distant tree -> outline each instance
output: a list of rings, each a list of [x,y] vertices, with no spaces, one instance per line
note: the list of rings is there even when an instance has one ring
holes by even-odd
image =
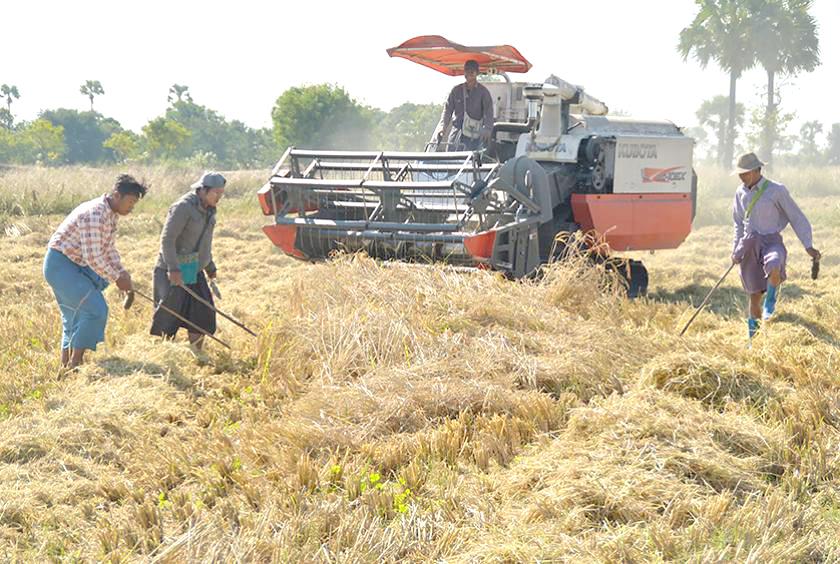
[[[836,123],[832,125],[831,130],[828,135],[828,147],[826,153],[826,160],[828,164],[835,165],[840,165],[840,123]]]
[[[294,87],[287,90],[279,96],[272,111],[275,139],[278,145],[284,148],[293,145],[301,147],[332,149],[357,149],[370,148],[370,138],[372,130],[372,123],[376,117],[375,112],[352,99],[342,87],[326,84],[312,86]]]
[[[9,130],[13,129],[14,125],[14,120],[13,116],[9,110],[5,108],[0,108],[0,128],[4,129]]]
[[[152,142],[149,156],[180,160],[188,163],[192,166],[236,168],[268,165],[278,158],[276,146],[271,137],[270,130],[255,130],[236,120],[229,122],[219,113],[195,102],[187,91],[187,87],[175,84],[170,89],[170,104],[164,116],[149,123]],[[178,126],[177,132],[183,133],[175,144],[159,143],[155,142],[172,136],[173,124]]]
[[[104,95],[104,90],[101,84],[98,80],[87,80],[80,88],[80,93],[88,97],[90,101],[90,111],[93,112],[93,107],[94,97],[98,95]]]
[[[376,146],[383,149],[415,151],[423,150],[437,124],[443,107],[437,104],[421,104],[405,103],[394,108],[377,121],[375,127],[375,134]]]
[[[727,134],[722,161],[724,167],[731,166],[734,149],[737,110],[736,105],[736,85],[743,72],[755,65],[755,53],[749,11],[744,0],[694,0],[699,10],[691,24],[680,32],[678,50],[685,61],[692,54],[704,68],[713,60],[725,71],[729,73],[730,81],[729,106]]]
[[[225,133],[224,158],[219,161],[226,165],[248,168],[256,166],[261,167],[273,165],[278,159],[281,153],[273,139],[270,128],[253,129],[241,122],[235,120],[225,124]]]
[[[707,131],[701,126],[694,126],[686,128],[685,134],[694,140],[694,157],[696,160],[701,158],[699,153],[703,153],[706,160],[711,160],[712,157],[709,144],[709,136]]]
[[[766,162],[768,168],[772,165],[773,159],[771,154],[767,153],[768,149],[765,141],[771,136],[773,140],[772,145],[774,151],[786,151],[792,148],[795,140],[794,136],[785,135],[786,130],[795,117],[795,113],[788,113],[781,110],[780,100],[778,97],[770,115],[765,105],[759,105],[750,110],[750,127],[746,136],[748,151],[756,150],[760,158]]]
[[[727,130],[728,124],[733,121],[736,128],[741,127],[744,121],[744,105],[738,102],[735,106],[736,111],[734,120],[729,119],[730,106],[729,99],[725,96],[720,95],[708,100],[704,101],[696,113],[697,118],[701,126],[710,128],[713,132],[717,140],[716,155],[716,161],[721,167],[725,166]]]
[[[141,153],[141,140],[139,136],[131,131],[119,131],[114,133],[103,143],[103,147],[110,150],[114,154],[116,162],[122,162],[140,157]]]
[[[188,102],[192,102],[193,100],[189,92],[188,93],[189,87],[185,85],[173,84],[169,89],[169,93],[167,101],[171,103],[176,102],[181,102],[182,99]]]
[[[822,156],[816,137],[824,130],[822,125],[818,120],[804,122],[800,129],[800,147],[799,158],[801,164],[810,165],[821,164]]]
[[[767,101],[764,115],[765,119],[764,130],[760,144],[762,156],[770,162],[772,155],[777,132],[774,122],[778,120],[775,78],[778,74],[793,76],[803,71],[811,73],[820,63],[816,20],[809,13],[813,0],[751,0],[753,14],[750,21],[753,28],[751,34],[755,39],[755,50],[757,59],[767,73]]]
[[[65,156],[66,162],[70,164],[84,163],[89,164],[99,164],[115,160],[114,154],[102,145],[113,134],[122,130],[121,124],[112,118],[106,118],[95,112],[81,112],[71,109],[60,108],[42,112],[41,117],[48,120],[54,125],[63,127],[67,149]]]
[[[185,145],[189,140],[191,135],[189,130],[179,123],[173,120],[162,117],[159,117],[149,122],[142,128],[145,144],[151,157],[163,158],[167,159],[178,158],[179,154],[179,149]]]
[[[0,88],[0,94],[6,98],[7,108],[10,115],[11,113],[11,106],[13,99],[19,99],[20,95],[18,90],[16,86],[12,85],[3,84]]]
[[[61,161],[65,151],[64,138],[64,132],[62,126],[56,126],[46,119],[39,118],[21,129],[18,135],[23,153],[22,158],[23,162],[38,162],[46,164],[55,164]]]
[[[271,128],[262,128],[252,131],[251,137],[253,150],[251,155],[250,166],[271,166],[278,161],[283,151],[278,147]]]
[[[180,158],[187,158],[194,154],[213,155],[220,166],[222,161],[227,161],[227,149],[230,143],[226,135],[228,128],[225,119],[215,111],[194,102],[190,99],[176,101],[166,110],[165,118],[181,125],[190,133],[189,137],[179,148],[175,157]]]
[[[0,163],[7,163],[15,161],[16,154],[16,143],[15,134],[10,129],[0,128]]]

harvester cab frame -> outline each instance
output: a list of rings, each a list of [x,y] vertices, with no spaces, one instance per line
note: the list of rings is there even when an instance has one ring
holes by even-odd
[[[452,76],[462,75],[465,60],[476,59],[486,73],[478,78],[490,91],[494,102],[494,125],[490,147],[482,151],[452,151],[438,143],[436,130],[423,152],[367,151],[330,151],[289,147],[258,194],[263,213],[274,219],[263,231],[287,255],[306,260],[323,260],[336,251],[365,251],[373,257],[418,262],[444,261],[452,264],[495,269],[515,278],[532,275],[563,251],[558,242],[579,229],[591,234],[612,251],[640,251],[677,248],[689,234],[695,211],[697,179],[692,167],[693,141],[671,122],[610,116],[606,105],[574,85],[552,75],[543,83],[512,81],[507,73],[527,72],[532,65],[513,47],[507,45],[467,47],[438,36],[419,36],[387,51],[390,56],[404,58]],[[646,293],[648,273],[639,261],[611,258],[609,264],[620,265],[631,297]]]

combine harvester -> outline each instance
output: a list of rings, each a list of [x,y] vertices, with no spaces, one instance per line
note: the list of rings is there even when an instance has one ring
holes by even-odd
[[[274,218],[263,230],[287,255],[306,260],[326,259],[334,251],[365,251],[372,257],[419,262],[440,261],[501,271],[514,278],[533,275],[542,265],[562,255],[562,235],[582,230],[603,240],[612,251],[648,251],[677,248],[689,234],[695,212],[697,179],[692,167],[693,141],[669,121],[645,121],[609,116],[606,105],[553,75],[543,83],[512,82],[507,73],[527,72],[532,65],[512,46],[469,47],[455,44],[439,36],[421,36],[386,51],[391,57],[401,57],[452,76],[462,74],[465,60],[477,59],[484,74],[478,78],[493,96],[495,124],[489,148],[483,152],[461,151],[437,140],[436,131],[424,152],[346,151],[288,148],[274,168],[267,184],[258,191],[263,213]],[[630,297],[645,294],[648,273],[640,261],[601,256],[626,277]]]

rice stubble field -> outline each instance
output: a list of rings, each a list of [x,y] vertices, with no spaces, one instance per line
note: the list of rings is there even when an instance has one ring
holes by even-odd
[[[255,194],[267,171],[230,172],[227,195],[220,205],[214,252],[223,299],[218,305],[259,331],[257,340],[221,318],[219,336],[233,345],[231,352],[210,342],[206,354],[195,354],[182,338],[166,343],[148,335],[152,307],[139,300],[126,312],[115,287],[105,291],[111,308],[106,341],[79,372],[61,376],[58,365],[60,314],[40,271],[47,240],[65,215],[78,203],[107,191],[118,169],[0,169],[0,558],[4,561],[395,561],[498,562],[555,561],[840,562],[840,287],[840,169],[791,169],[770,175],[786,183],[815,226],[815,245],[825,253],[820,280],[809,279],[809,259],[791,231],[786,231],[789,280],[782,288],[777,314],[747,349],[744,295],[734,271],[682,339],[676,334],[728,265],[732,234],[730,204],[736,181],[721,172],[701,169],[699,209],[692,236],[677,250],[641,256],[650,271],[649,297],[631,302],[610,287],[608,276],[579,259],[552,266],[539,282],[510,282],[491,272],[462,273],[443,267],[386,266],[359,255],[308,265],[286,258],[263,235]],[[117,246],[138,287],[148,294],[165,211],[200,171],[134,167],[127,171],[149,180],[152,191],[121,224]]]

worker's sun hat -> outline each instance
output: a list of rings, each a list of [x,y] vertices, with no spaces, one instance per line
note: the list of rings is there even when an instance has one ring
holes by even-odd
[[[197,181],[191,185],[191,189],[206,188],[220,188],[225,186],[226,180],[223,175],[214,171],[205,171],[198,181]]]
[[[765,165],[753,152],[750,152],[740,156],[738,160],[735,168],[731,173],[731,175],[744,173],[761,168]]]

